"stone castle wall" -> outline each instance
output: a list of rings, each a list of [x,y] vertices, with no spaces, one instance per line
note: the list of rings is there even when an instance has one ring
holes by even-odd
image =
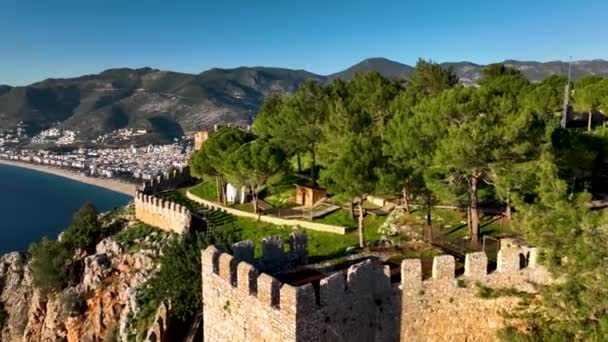
[[[142,193],[150,195],[169,190],[171,190],[190,184],[192,180],[190,173],[189,167],[187,166],[180,169],[174,170],[169,174],[158,176],[149,181],[145,181],[139,189]]]
[[[243,259],[238,247],[233,255],[222,253],[215,247],[210,247],[202,253],[203,275],[204,328],[205,341],[455,341],[493,341],[497,330],[504,325],[498,310],[511,308],[518,303],[514,298],[483,299],[477,296],[477,283],[494,288],[514,287],[522,291],[534,292],[534,284],[549,282],[546,271],[536,266],[536,250],[513,245],[506,240],[498,256],[498,270],[491,274],[487,273],[487,256],[481,252],[466,255],[464,275],[455,278],[455,259],[445,255],[434,258],[431,279],[422,280],[421,260],[407,259],[401,263],[401,282],[391,283],[389,266],[375,265],[368,261],[351,266],[346,272],[338,272],[321,280],[319,285],[308,284],[297,287],[282,283]]]
[[[254,260],[254,243],[248,240],[232,245],[233,255],[222,253],[214,245],[202,252],[203,292],[203,320],[205,341],[295,341],[296,326],[295,310],[287,311],[288,302],[295,303],[294,292],[295,288],[281,284],[278,280],[261,270],[271,273],[279,273],[285,270],[288,265],[292,267],[307,262],[308,254],[306,233],[294,232],[289,236],[289,251],[285,252],[283,241],[279,236],[268,237],[262,240],[262,257]],[[284,310],[278,310],[280,304]]]
[[[302,231],[297,231],[290,234],[287,242],[289,250],[285,252],[285,244],[281,236],[271,236],[264,238],[261,242],[262,256],[258,259],[254,259],[254,252],[255,246],[253,241],[247,240],[238,242],[232,245],[233,256],[236,260],[248,262],[259,270],[271,274],[278,274],[300,265],[304,265],[308,263],[308,235]]]
[[[509,311],[518,306],[519,298],[506,296],[490,299],[485,299],[478,296],[478,284],[494,289],[512,288],[530,293],[536,293],[535,285],[546,284],[551,281],[547,271],[537,264],[537,249],[513,245],[511,240],[503,239],[497,260],[497,270],[489,274],[487,270],[488,260],[484,252],[466,254],[464,274],[455,278],[455,265],[454,258],[450,256],[439,256],[434,259],[432,277],[423,281],[420,260],[404,260],[401,266],[403,308],[402,313],[401,340],[416,341],[496,341],[496,332],[504,326],[504,318],[499,314],[501,310]]]
[[[189,232],[192,220],[192,214],[187,208],[179,204],[137,191],[134,198],[135,210],[135,215],[138,220],[142,222],[161,229],[181,234]]]

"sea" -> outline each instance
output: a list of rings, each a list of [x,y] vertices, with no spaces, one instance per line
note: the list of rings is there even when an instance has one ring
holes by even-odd
[[[100,213],[126,204],[131,200],[129,196],[92,185],[82,183],[58,176],[23,168],[5,165],[0,165],[0,254],[15,251],[26,251],[29,245],[33,242],[39,241],[44,235],[55,240],[59,233],[69,225],[75,212],[87,201],[92,202]]]

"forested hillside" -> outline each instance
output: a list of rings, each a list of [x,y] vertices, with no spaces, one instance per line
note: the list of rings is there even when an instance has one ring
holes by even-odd
[[[323,76],[300,70],[258,67],[244,67],[233,69],[212,69],[197,75],[163,71],[148,68],[136,69],[110,69],[99,74],[67,79],[49,79],[24,87],[0,86],[0,129],[14,128],[21,120],[28,124],[32,133],[54,126],[79,131],[79,141],[88,141],[100,135],[122,128],[144,129],[151,133],[149,141],[166,141],[190,131],[208,128],[218,123],[249,124],[258,111],[263,100],[270,94],[291,94],[307,79],[329,82],[334,79],[351,80],[357,72],[378,71],[383,77],[404,81],[412,75],[413,67],[383,58],[371,58],[336,74]],[[506,65],[520,70],[530,81],[539,81],[546,75],[567,73],[567,64],[560,62],[547,63],[507,61]],[[451,67],[462,83],[471,86],[480,78],[483,66],[468,62],[440,64],[446,69]],[[589,74],[608,76],[608,62],[600,60],[574,62],[573,67],[574,78]]]

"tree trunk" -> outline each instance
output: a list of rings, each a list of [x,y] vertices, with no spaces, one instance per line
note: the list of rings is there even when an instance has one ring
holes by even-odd
[[[427,194],[427,214],[426,223],[428,227],[431,227],[432,225],[432,194],[428,193],[430,194]]]
[[[479,233],[480,227],[478,207],[478,196],[477,198],[479,176],[475,175],[470,178],[470,214],[471,218],[470,237],[471,241],[479,241]]]
[[[226,206],[227,204],[226,187],[226,183],[224,179],[222,177],[221,182],[221,190],[222,204]]]
[[[594,112],[590,111],[588,113],[588,118],[587,131],[590,132],[591,132],[592,126],[592,121],[593,113]]]
[[[251,186],[252,196],[253,212],[256,214],[258,214],[258,194],[256,190],[252,187]]]
[[[506,201],[505,217],[509,220],[513,219],[512,218],[512,213],[511,202],[509,198],[507,198]]]
[[[302,167],[300,154],[298,153],[296,153],[297,163],[297,172],[300,173],[302,172]]]
[[[410,214],[410,207],[409,203],[408,196],[407,188],[405,187],[404,186],[402,190],[403,194],[403,201],[405,209],[407,214]]]
[[[362,205],[362,201],[358,201],[358,204],[357,202],[359,212],[358,219],[359,244],[360,248],[364,248],[365,246],[364,224],[364,214]]]
[[[218,203],[222,203],[221,198],[221,184],[220,177],[218,176],[216,176],[216,193],[217,201]]]
[[[351,198],[351,201],[349,203],[349,216],[351,219],[354,218],[354,210],[353,201]]]
[[[311,172],[312,186],[315,187],[316,183],[316,159],[315,150],[313,149],[309,152],[311,152]]]
[[[426,211],[426,227],[425,225],[426,234],[428,241],[433,242],[434,240],[433,232],[432,227],[432,198],[430,193],[427,193],[425,197]]]
[[[572,182],[570,195],[569,193],[569,199],[571,199],[574,193],[576,184],[576,176],[574,176]]]

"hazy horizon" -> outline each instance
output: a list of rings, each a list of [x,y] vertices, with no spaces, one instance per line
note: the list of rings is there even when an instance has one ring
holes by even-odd
[[[410,63],[406,63],[401,61],[383,57],[377,56],[363,59],[350,65],[346,66],[341,69],[325,74],[316,73],[310,70],[299,68],[290,68],[278,65],[240,65],[221,67],[213,67],[203,70],[190,72],[165,69],[149,65],[133,66],[118,65],[113,67],[97,70],[81,74],[67,75],[59,77],[52,76],[41,79],[25,84],[10,84],[0,82],[0,85],[6,85],[14,87],[27,86],[48,79],[65,79],[74,78],[87,75],[96,75],[108,70],[124,68],[133,69],[139,69],[148,68],[161,71],[174,72],[188,74],[198,74],[217,68],[221,69],[252,68],[257,68],[257,67],[299,70],[307,71],[322,76],[328,76],[343,71],[364,60],[378,58],[383,58],[406,65],[415,66],[416,62]],[[486,65],[494,63],[500,63],[511,60],[516,60],[511,58],[506,58],[501,60],[493,61],[486,63],[482,63],[471,60],[447,61],[439,61],[432,58],[418,57],[438,63],[472,63],[478,65]],[[518,59],[515,61],[524,62],[537,62],[541,63],[556,62],[569,62],[569,59],[551,60],[546,60]],[[586,58],[584,59],[572,60],[573,63],[587,61],[608,61],[607,59],[601,58]]]
[[[478,1],[405,3],[397,1],[355,3],[344,1],[325,2],[317,1],[290,3],[271,1],[256,3],[235,0],[222,2],[194,1],[167,2],[153,0],[142,4],[109,0],[102,3],[86,3],[74,0],[62,0],[54,2],[29,2],[8,0],[0,14],[0,83],[15,86],[26,85],[48,78],[63,78],[97,73],[103,70],[120,67],[144,67],[188,73],[198,73],[216,67],[263,66],[305,70],[322,75],[339,72],[369,57],[382,57],[413,66],[419,56],[439,62],[470,61],[481,65],[508,59],[541,61],[598,59],[608,57],[608,46],[598,43],[603,41],[603,15],[608,9],[608,3],[596,0],[586,0],[577,2],[541,0],[532,3],[522,0],[512,1],[505,5]],[[586,25],[567,25],[573,22],[584,22]]]

